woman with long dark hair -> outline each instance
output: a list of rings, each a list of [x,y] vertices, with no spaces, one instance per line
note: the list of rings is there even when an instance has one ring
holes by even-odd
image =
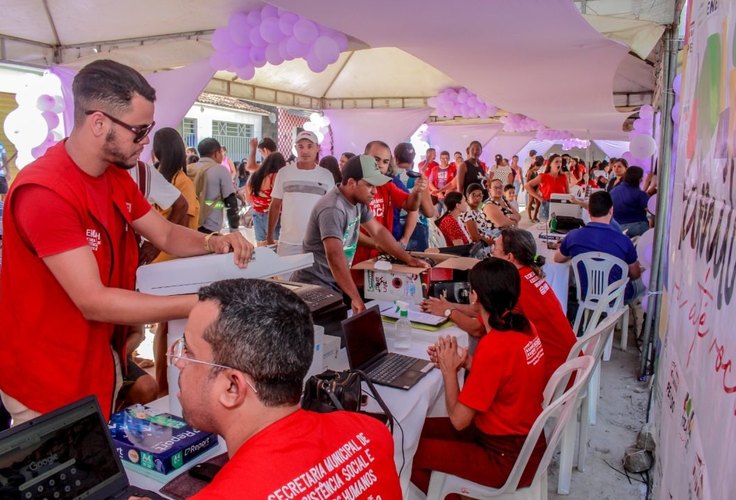
[[[530,195],[539,201],[541,205],[539,215],[544,220],[549,219],[549,203],[552,194],[565,194],[569,193],[569,188],[568,177],[562,170],[562,158],[557,154],[553,154],[549,157],[546,170],[535,178],[526,183],[526,188]]]
[[[193,181],[186,175],[186,168],[187,160],[185,146],[182,138],[176,130],[166,126],[155,133],[153,139],[153,153],[158,162],[158,169],[164,178],[179,190],[188,203],[188,208],[185,219],[173,222],[196,230],[198,226],[200,206],[196,193]],[[153,262],[158,262],[173,259],[171,255],[161,252]],[[167,212],[161,213],[166,218]]]
[[[544,350],[535,330],[526,317],[515,311],[521,291],[519,271],[509,261],[492,257],[476,264],[470,272],[471,300],[479,304],[481,318],[488,333],[480,340],[474,356],[469,359],[466,349],[459,348],[455,337],[443,337],[429,349],[429,354],[442,373],[448,418],[428,418],[425,422],[418,448],[413,461],[412,482],[423,491],[427,492],[431,471],[437,470],[461,477],[477,483],[493,487],[502,487],[510,473],[529,432],[542,410],[545,369]],[[522,488],[530,484],[546,446],[542,436],[533,451],[519,484]],[[457,372],[462,367],[470,371],[461,392]]]
[[[503,229],[500,237],[496,238],[492,252],[492,256],[507,260],[515,266],[521,278],[521,293],[517,307],[535,327],[545,352],[545,382],[566,359],[576,340],[575,335],[556,295],[544,278],[542,267],[545,263],[545,258],[537,254],[535,237],[526,230],[515,228]]]
[[[268,213],[271,202],[271,192],[273,187],[273,183],[277,172],[287,164],[282,154],[278,152],[273,152],[267,156],[260,168],[251,174],[245,189],[245,193],[246,203],[253,205],[253,223],[257,245],[262,246],[266,243],[268,228]],[[274,239],[278,240],[280,229],[280,222],[278,222],[274,234]]]
[[[460,217],[468,208],[463,195],[454,191],[447,194],[444,201],[446,212],[435,223],[444,236],[448,246],[465,245],[471,242],[470,236],[465,228],[465,224],[460,221]]]

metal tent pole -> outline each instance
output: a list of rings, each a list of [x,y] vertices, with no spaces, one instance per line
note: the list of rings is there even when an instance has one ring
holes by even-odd
[[[652,261],[652,271],[648,290],[656,294],[650,296],[647,311],[647,316],[643,332],[640,380],[651,374],[647,372],[647,365],[654,353],[653,342],[659,329],[662,298],[663,278],[663,261],[667,256],[667,243],[665,239],[668,231],[666,225],[671,207],[669,200],[669,196],[672,173],[672,148],[677,146],[672,144],[673,134],[673,124],[670,118],[674,102],[674,93],[672,88],[677,62],[677,55],[680,48],[680,41],[677,37],[677,25],[673,24],[668,27],[665,33],[665,56],[663,60],[663,78],[664,86],[662,112],[662,133],[660,147],[658,169],[658,193],[654,243]]]

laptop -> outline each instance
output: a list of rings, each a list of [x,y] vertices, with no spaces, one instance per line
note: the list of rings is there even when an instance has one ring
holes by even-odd
[[[421,359],[395,353],[389,353],[379,307],[373,306],[360,313],[342,321],[342,326],[347,354],[350,368],[362,370],[373,383],[405,390],[409,389],[435,367],[431,361]]]
[[[111,440],[107,426],[95,397],[89,396],[81,400],[0,433],[0,499],[126,499],[133,495],[159,499],[165,498],[155,493],[131,486]]]

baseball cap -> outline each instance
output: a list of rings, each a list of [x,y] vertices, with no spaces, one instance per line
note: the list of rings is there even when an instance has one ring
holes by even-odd
[[[342,176],[344,180],[352,178],[358,180],[362,179],[374,186],[380,186],[385,184],[391,180],[391,178],[381,173],[373,157],[368,155],[357,155],[348,160],[342,171]]]
[[[404,142],[397,145],[394,150],[394,156],[397,163],[413,163],[416,155],[414,148],[412,144],[407,142]]]
[[[295,141],[295,143],[299,142],[301,140],[308,140],[315,144],[319,144],[319,143],[318,139],[315,133],[309,131],[303,130],[297,134]]]

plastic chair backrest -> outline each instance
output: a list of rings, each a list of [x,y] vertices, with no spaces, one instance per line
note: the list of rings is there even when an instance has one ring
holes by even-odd
[[[547,428],[547,448],[540,462],[534,477],[533,482],[539,481],[542,473],[546,471],[560,441],[565,425],[575,409],[575,402],[581,389],[586,385],[594,367],[595,361],[591,356],[582,356],[566,362],[559,367],[550,378],[544,393],[546,402],[548,392],[554,394],[558,386],[565,387],[571,376],[575,373],[575,384],[560,396],[553,398],[537,418],[527,437],[511,472],[504,485],[498,490],[499,494],[516,490],[527,463],[548,421],[554,420],[553,426]]]
[[[592,313],[584,330],[583,335],[584,336],[598,325],[604,313],[610,315],[620,310],[624,309],[624,298],[626,286],[630,280],[627,276],[610,284],[599,298],[595,299],[596,305]]]
[[[613,333],[616,323],[619,321],[625,310],[620,309],[605,318],[601,323],[592,328],[582,337],[578,339],[571,349],[568,355],[567,361],[574,360],[582,355],[591,357],[595,360],[594,369],[601,360],[605,346],[609,338]],[[557,383],[555,389],[558,392],[552,392],[546,393],[551,384],[547,384],[543,406],[549,405],[549,401],[560,396],[567,386],[570,378],[572,374],[568,372],[567,379],[559,381],[565,383]]]
[[[621,278],[627,277],[628,273],[628,265],[622,260],[610,254],[602,252],[587,252],[573,257],[571,264],[576,279],[577,291],[577,298],[580,305],[589,309],[594,309],[599,300],[603,295],[609,285],[609,276],[614,267],[619,267],[621,270]],[[585,298],[582,295],[582,290],[579,264],[583,264],[587,279],[587,286]]]

